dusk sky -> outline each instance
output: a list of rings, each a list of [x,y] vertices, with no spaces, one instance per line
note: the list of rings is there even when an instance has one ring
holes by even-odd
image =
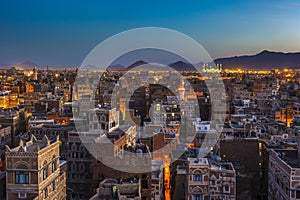
[[[265,1],[259,0],[245,1],[241,0],[225,1],[201,1],[197,0],[193,1],[166,0],[158,1],[125,0],[121,1],[80,1],[76,0],[70,1],[24,1],[2,0],[0,4],[0,22],[1,26],[0,33],[0,64],[17,63],[28,61],[42,65],[67,66],[80,65],[87,54],[99,43],[110,36],[129,29],[141,27],[162,27],[177,30],[193,38],[201,44],[213,58],[224,57],[246,54],[255,54],[265,49],[273,51],[293,52],[300,51],[300,1],[285,0]]]

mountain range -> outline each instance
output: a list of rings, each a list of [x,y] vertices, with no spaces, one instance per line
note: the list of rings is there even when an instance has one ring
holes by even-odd
[[[215,64],[222,64],[224,69],[238,68],[251,69],[281,69],[289,67],[290,68],[300,68],[300,52],[292,53],[275,52],[264,50],[257,54],[253,55],[248,55],[220,58],[214,60]],[[168,65],[174,69],[180,71],[194,71],[195,67],[202,67],[203,63],[192,64],[181,61],[177,61]],[[130,70],[140,65],[146,64],[148,63],[142,60],[139,60],[132,64],[126,67],[127,66],[117,65],[111,66],[107,69],[114,70]]]
[[[300,52],[292,53],[274,52],[266,50],[254,55],[248,55],[220,58],[213,60],[217,64],[222,64],[224,69],[236,68],[253,69],[280,69],[288,67],[291,68],[300,68]],[[203,63],[192,64],[181,61],[177,61],[168,65],[176,70],[181,71],[191,71],[195,70],[194,66],[198,66],[202,67]],[[124,66],[120,64],[113,65],[108,67],[109,70],[124,70],[128,71],[140,65],[147,64],[147,61],[139,60],[128,66]],[[10,64],[6,64],[0,65],[0,68],[9,68],[13,66],[17,67],[26,68],[32,68],[35,66],[39,68],[46,68],[34,63],[30,62],[26,62],[24,63],[16,64],[12,65]]]
[[[288,67],[296,68],[300,68],[300,52],[294,53],[270,52],[272,51],[270,51],[265,50],[255,55],[238,56],[226,58],[221,58],[214,60],[215,63],[219,63],[223,65],[223,68],[236,68],[259,69],[272,69],[276,68],[280,69]]]

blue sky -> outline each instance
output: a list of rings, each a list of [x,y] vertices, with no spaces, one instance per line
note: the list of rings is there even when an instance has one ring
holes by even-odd
[[[0,5],[0,64],[29,61],[44,65],[66,66],[79,65],[88,53],[100,42],[108,37],[128,29],[151,26],[170,28],[186,34],[198,41],[208,52],[213,58],[256,53],[264,49],[276,51],[291,52],[300,51],[300,2],[296,0],[250,1],[238,0],[202,1],[198,0],[192,1],[167,0],[159,1],[126,0],[114,1],[80,1],[76,0],[70,1],[47,1],[1,0]]]

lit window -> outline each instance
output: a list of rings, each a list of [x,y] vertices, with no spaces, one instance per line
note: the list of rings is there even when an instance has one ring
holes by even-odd
[[[193,200],[203,200],[203,195],[193,195]]]
[[[29,184],[29,172],[16,172],[15,175],[15,183],[18,184]]]
[[[55,161],[53,162],[52,163],[52,173],[56,171],[56,165]]]
[[[47,167],[43,169],[43,179],[44,181],[47,177]]]
[[[202,175],[201,174],[197,174],[193,176],[193,181],[200,182],[202,182]]]
[[[19,199],[23,199],[27,198],[27,193],[18,193],[18,195]]]

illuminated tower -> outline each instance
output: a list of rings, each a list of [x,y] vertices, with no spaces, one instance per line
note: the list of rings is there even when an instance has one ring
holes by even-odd
[[[217,64],[217,72],[220,73],[222,72],[222,64]]]
[[[37,68],[35,66],[33,69],[33,76],[32,74],[33,80],[37,80]]]
[[[73,101],[73,94],[74,84],[75,82],[78,69],[76,69],[76,72],[71,74],[69,77],[69,81],[68,79],[69,83],[69,90],[70,94],[69,101]]]
[[[150,84],[146,84],[145,89],[146,106],[146,117],[149,118],[150,116],[149,112],[151,105],[151,95]]]
[[[184,101],[185,99],[185,90],[184,83],[183,80],[179,88],[178,89],[179,97],[179,101]]]

